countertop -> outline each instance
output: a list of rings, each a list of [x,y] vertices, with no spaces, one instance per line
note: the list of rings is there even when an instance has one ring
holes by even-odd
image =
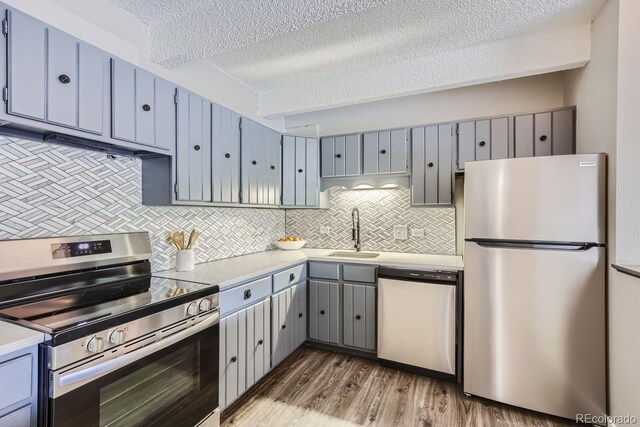
[[[45,334],[31,329],[4,321],[0,321],[0,356],[1,356],[33,346],[43,342],[45,339]]]
[[[640,278],[640,265],[626,265],[612,264],[612,267],[622,273],[627,274],[636,278]]]
[[[154,273],[155,276],[201,283],[217,284],[221,291],[236,284],[308,261],[322,261],[342,263],[364,264],[425,270],[463,270],[462,256],[412,254],[381,252],[378,257],[370,259],[357,259],[345,257],[329,257],[328,255],[337,251],[332,249],[302,249],[293,251],[273,250],[208,262],[196,265],[194,270],[186,272],[178,272],[174,270],[167,270]]]

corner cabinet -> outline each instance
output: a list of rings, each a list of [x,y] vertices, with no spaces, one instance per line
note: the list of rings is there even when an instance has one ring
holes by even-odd
[[[246,118],[241,118],[241,135],[242,181],[241,203],[248,204],[270,205],[275,206],[280,205],[280,173],[281,151],[280,134],[275,131]]]
[[[411,179],[411,195],[412,205],[435,205],[439,204],[450,205],[453,200],[452,142],[453,138],[452,124],[444,124],[415,128],[411,129],[411,148],[412,156]]]
[[[407,173],[408,169],[408,154],[407,129],[398,129],[373,132],[363,133],[363,174],[368,175],[398,173]]]
[[[317,138],[283,135],[282,140],[282,207],[317,207],[319,203],[320,174],[319,149],[319,143]]]

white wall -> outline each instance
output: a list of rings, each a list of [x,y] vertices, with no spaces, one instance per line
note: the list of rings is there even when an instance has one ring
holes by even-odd
[[[114,55],[122,58],[239,113],[279,131],[284,131],[284,119],[269,120],[258,116],[257,94],[248,87],[205,62],[192,64],[169,70],[150,61],[150,44],[147,26],[107,0],[4,0],[7,4],[92,44]]]
[[[397,98],[320,111],[287,116],[284,121],[287,129],[308,125],[317,125],[319,135],[326,135],[441,122],[445,121],[559,107],[563,106],[563,73],[552,73],[538,76],[522,78]]]

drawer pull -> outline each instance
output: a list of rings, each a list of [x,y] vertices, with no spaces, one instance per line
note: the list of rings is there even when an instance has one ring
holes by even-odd
[[[65,74],[61,74],[58,78],[61,83],[66,84],[70,83],[71,80],[69,76]]]
[[[434,165],[433,161],[432,163],[431,161],[429,164],[428,162],[428,167],[433,167]]]
[[[357,315],[355,316],[356,320],[360,320],[361,319],[361,315]]]
[[[271,168],[273,170],[277,169],[276,168],[275,165],[271,165],[270,169]]]
[[[540,141],[544,141],[543,142],[547,140],[547,136],[545,135],[543,135],[539,137]]]
[[[227,159],[231,157],[230,153],[226,153],[225,155],[225,159],[226,157]]]
[[[322,309],[320,312],[321,315],[324,315],[325,313],[324,309],[323,311]]]
[[[381,150],[380,151],[381,154],[386,154],[386,149],[383,149]]]
[[[298,317],[301,318],[303,317],[303,313],[299,313]]]
[[[252,295],[252,293],[250,289],[245,291],[244,292],[244,300],[250,299]]]
[[[484,147],[486,144],[486,142],[484,141],[480,141],[479,144],[480,147]]]
[[[145,103],[142,107],[142,109],[146,112],[150,111],[151,109],[150,105],[146,104]]]
[[[296,278],[294,273],[291,273],[289,277],[289,281],[291,282],[295,280]]]
[[[263,345],[264,341],[262,339],[258,341],[258,345]]]
[[[231,363],[235,363],[237,361],[237,357],[235,356],[233,357],[232,357],[230,361]]]
[[[340,154],[336,154],[336,156],[335,157],[339,159],[343,156]]]
[[[254,160],[250,163],[252,163],[252,165],[256,165],[257,163],[258,162]]]
[[[200,145],[195,145],[194,148],[195,151],[199,151],[201,149]]]
[[[282,329],[286,329],[286,324],[284,325],[282,325]]]
[[[303,169],[298,169],[298,173],[302,173],[303,171]]]

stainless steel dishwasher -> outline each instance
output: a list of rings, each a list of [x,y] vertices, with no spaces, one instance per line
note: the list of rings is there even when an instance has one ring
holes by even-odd
[[[454,381],[458,379],[460,358],[458,353],[459,333],[458,329],[460,308],[458,302],[459,298],[458,271],[425,271],[380,267],[378,274],[378,358],[386,365],[426,375]]]

